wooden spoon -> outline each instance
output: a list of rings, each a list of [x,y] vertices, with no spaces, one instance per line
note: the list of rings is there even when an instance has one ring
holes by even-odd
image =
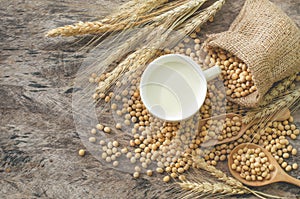
[[[244,184],[251,186],[262,186],[277,182],[285,182],[293,184],[299,187],[300,187],[300,180],[297,179],[292,177],[285,172],[277,162],[273,156],[264,148],[258,145],[251,143],[243,143],[234,148],[231,152],[228,158],[228,163],[229,169],[232,175],[237,179]],[[270,172],[271,177],[269,180],[255,181],[248,181],[240,177],[239,173],[232,169],[231,166],[233,163],[233,154],[237,153],[238,149],[242,149],[245,147],[252,149],[261,148],[261,149],[265,154],[271,164],[275,167],[273,171]]]
[[[247,124],[242,124],[241,128],[237,135],[235,135],[229,138],[226,138],[222,140],[212,139],[205,142],[201,144],[201,147],[207,147],[222,144],[230,142],[238,139],[243,135],[245,131],[251,127],[253,125],[259,122],[262,119],[257,119]],[[199,121],[199,128],[200,128],[205,125],[205,123],[209,120],[218,120],[228,118],[239,117],[242,122],[242,116],[237,114],[232,113],[228,113],[230,114],[222,115],[205,119]],[[283,110],[278,113],[274,114],[271,118],[270,121],[284,121],[288,119],[290,117],[290,113],[289,109],[285,108]]]

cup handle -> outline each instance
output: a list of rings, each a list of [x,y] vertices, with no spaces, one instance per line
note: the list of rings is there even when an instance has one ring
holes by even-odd
[[[206,79],[206,81],[208,81],[212,80],[221,74],[221,69],[220,67],[216,65],[217,66],[210,67],[212,68],[207,69],[204,71],[203,72]]]

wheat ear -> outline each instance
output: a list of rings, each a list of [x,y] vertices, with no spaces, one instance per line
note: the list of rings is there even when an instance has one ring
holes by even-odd
[[[167,3],[169,1],[167,0],[149,0],[145,1],[141,1],[144,2],[140,8],[141,9],[137,11],[137,15],[141,15],[154,10],[163,4]]]
[[[175,24],[179,27],[171,27],[177,30],[179,34],[174,35],[170,35],[170,36],[167,41],[166,39],[165,47],[170,47],[191,33],[198,27],[200,27],[205,23],[220,10],[222,6],[225,2],[225,0],[219,0],[207,8],[197,13],[196,14],[191,12],[184,18],[182,18]],[[186,21],[186,17],[190,17],[191,14],[195,14],[192,18]],[[193,12],[197,11],[193,10]]]
[[[284,93],[284,96],[280,96],[276,101],[265,107],[260,108],[249,111],[243,118],[243,123],[247,124],[254,120],[254,119],[258,119],[274,114],[274,113],[279,111],[283,108],[288,108],[294,105],[295,103],[296,102],[300,100],[300,87],[296,87],[293,91],[291,91],[288,93]]]
[[[284,92],[288,90],[292,84],[293,84],[297,77],[297,73],[286,78],[281,81],[276,85],[270,89],[266,95],[265,95],[263,100],[260,104],[261,107],[265,106],[275,98],[279,96]]]
[[[181,29],[184,33],[188,35],[198,27],[202,26],[205,23],[212,17],[221,9],[225,2],[225,0],[221,0],[217,1],[213,4],[207,8],[198,13],[186,22]]]
[[[148,20],[142,22],[138,22],[138,18],[143,15],[155,9],[168,1],[169,0],[149,0],[145,1],[139,0],[141,1],[131,1],[126,4],[119,9],[119,12],[117,12],[112,15],[108,16],[103,19],[99,21],[87,22],[78,22],[73,25],[69,25],[57,28],[49,31],[46,35],[47,37],[66,36],[72,36],[88,34],[96,34],[108,32],[121,30],[142,24],[147,22]]]
[[[241,195],[249,193],[250,192],[245,192],[245,191],[238,188],[233,188],[230,186],[220,182],[216,182],[212,183],[208,182],[203,182],[185,181],[184,181],[176,183],[180,186],[180,188],[184,190],[184,193],[180,194],[186,199],[189,198],[192,198],[208,196],[214,197],[228,195]]]
[[[116,46],[116,47],[112,44],[116,49],[115,51],[105,58],[105,60],[101,61],[101,66],[108,66],[114,62],[120,62],[123,57],[128,53],[138,48],[139,46],[151,29],[149,28],[143,28],[137,32],[133,32],[133,35],[123,43],[119,46]],[[119,71],[119,70],[120,69],[116,70]]]
[[[105,92],[119,79],[122,74],[130,69],[132,71],[145,67],[147,63],[151,60],[156,57],[157,53],[159,52],[161,48],[164,44],[171,31],[172,30],[156,29],[156,30],[151,32],[145,40],[150,42],[149,43],[141,48],[137,50],[125,58],[117,67],[113,69],[110,76],[103,81],[99,83],[98,88],[97,86],[96,91],[99,95],[99,93]],[[121,50],[122,48],[118,49]],[[127,44],[130,45],[130,43]]]
[[[102,82],[101,81],[96,89],[97,94],[104,92],[105,93],[116,81],[122,74],[130,69],[132,71],[144,66],[151,60],[158,51],[157,49],[152,49],[142,48],[132,53],[111,72],[111,75]]]
[[[203,158],[197,157],[193,156],[195,157],[192,157],[194,163],[195,163],[194,167],[198,169],[202,169],[209,172],[212,175],[218,179],[233,187],[239,188],[241,189],[245,189],[245,187],[243,184],[231,177],[228,177],[225,173],[220,170],[219,170],[215,167],[207,164]]]
[[[182,5],[177,7],[174,9],[157,16],[152,19],[154,23],[162,23],[164,28],[169,28],[173,29],[174,26],[176,26],[178,20],[179,22],[181,18],[185,18],[185,16],[192,14],[204,4],[207,0],[192,0],[194,1],[189,1],[186,3]]]

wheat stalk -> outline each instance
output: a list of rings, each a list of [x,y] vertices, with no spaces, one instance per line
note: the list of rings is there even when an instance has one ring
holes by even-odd
[[[89,34],[96,34],[115,31],[123,30],[149,22],[151,18],[142,21],[138,21],[139,17],[153,10],[169,1],[167,0],[150,0],[144,1],[131,1],[126,4],[121,8],[119,14],[118,12],[99,21],[87,22],[78,22],[73,25],[69,25],[51,30],[46,34],[47,37],[66,36],[71,36]]]
[[[134,31],[133,33],[129,32],[129,34],[133,34],[132,36],[119,46],[113,46],[114,49],[112,53],[108,56],[101,62],[101,66],[108,66],[114,62],[119,62],[125,55],[125,54],[138,48],[141,42],[145,39],[146,35],[148,35],[150,30],[152,30],[149,28],[144,28],[135,33]],[[119,69],[115,70],[118,71],[119,71]]]
[[[188,1],[188,2],[182,5],[177,7],[174,9],[164,13],[158,16],[153,18],[153,21],[162,23],[163,20],[163,27],[166,28],[171,28],[176,27],[178,21],[188,15],[190,15],[192,14],[204,4],[207,0],[191,0],[193,1]]]
[[[171,35],[170,36],[166,41],[164,47],[170,47],[172,43],[173,44],[178,42],[195,30],[198,26],[199,27],[208,21],[211,17],[215,15],[217,11],[221,8],[225,1],[226,0],[219,0],[212,5],[205,9],[195,14],[195,11],[200,8],[196,6],[195,5],[195,4],[189,4],[189,6],[186,5],[184,6],[188,8],[182,9],[182,15],[186,15],[175,22],[174,23],[170,29],[177,29],[179,34],[175,34]],[[172,17],[170,13],[168,18],[175,20],[177,18],[173,16]],[[200,0],[198,6],[200,5],[200,6],[205,2]],[[196,15],[193,16],[192,19],[186,20],[189,17],[194,14]],[[194,5],[194,7],[190,6]]]
[[[180,196],[177,198],[197,198],[208,197],[212,198],[221,197],[232,195],[238,195],[249,194],[252,193],[248,190],[243,189],[229,185],[221,181],[218,181],[218,179],[214,177],[210,177],[206,176],[212,174],[210,173],[205,170],[205,171],[196,170],[194,169],[187,174],[185,180],[176,181],[176,184],[180,186],[180,190],[178,190]],[[177,192],[176,188],[175,189]]]
[[[178,1],[174,1],[164,4],[163,6],[156,10],[152,12],[147,14],[147,15],[140,16],[139,19],[142,19],[140,20],[151,17],[152,19],[157,16],[161,15],[161,14],[173,9],[174,9],[179,6],[180,6],[186,2],[186,0],[182,0]]]
[[[208,21],[211,17],[215,15],[217,11],[221,8],[225,1],[226,0],[219,0],[212,5],[205,9],[200,12],[196,13],[196,10],[191,11],[187,13],[186,12],[186,17],[180,19],[177,24],[175,23],[172,27],[172,29],[176,29],[177,30],[176,34],[171,34],[167,39],[164,46],[161,47],[169,48],[180,41],[185,37],[191,33],[198,27],[199,27]],[[195,14],[190,20],[185,21],[187,17],[191,17],[189,16],[193,14]],[[176,25],[178,26],[176,28],[175,24]]]
[[[132,71],[133,71],[141,67],[144,67],[154,56],[158,51],[159,50],[155,49],[142,48],[132,53],[111,72],[111,75],[102,82],[101,81],[96,89],[96,92],[99,93],[105,92],[115,83],[117,79],[119,79],[122,74],[130,69]]]
[[[212,17],[221,9],[225,2],[225,0],[219,0],[207,8],[198,13],[186,22],[181,29],[184,33],[188,35],[198,27],[199,27],[205,23]]]
[[[241,189],[243,189],[248,190],[244,188],[246,188],[243,184],[231,177],[228,177],[225,173],[220,170],[219,170],[215,167],[207,164],[203,158],[197,157],[193,156],[195,157],[192,157],[193,161],[195,164],[195,168],[200,169],[202,169],[209,172],[212,175],[218,179],[233,187]]]
[[[95,34],[108,31],[116,30],[120,30],[125,27],[126,24],[122,23],[114,24],[104,24],[100,21],[95,21],[93,22],[80,22],[76,23],[73,25],[69,25],[62,27],[57,28],[49,31],[46,35],[47,37],[66,36],[64,37],[71,36],[81,35],[88,34]]]
[[[172,2],[168,5],[166,0],[162,1],[156,0],[158,1],[147,1],[143,3],[136,3],[135,9],[131,8],[130,9],[126,9],[120,14],[109,16],[99,21],[87,22],[80,22],[51,30],[46,34],[47,37],[66,36],[70,36],[90,34],[99,34],[101,33],[117,31],[129,29],[129,28],[139,26],[146,24],[152,24],[153,27],[156,27],[162,24],[166,28],[174,27],[182,23],[177,21],[182,21],[190,16],[197,10],[201,7],[201,5],[208,0],[198,0],[188,1],[185,4],[185,0],[181,1]],[[150,13],[156,8],[164,4],[166,4],[160,8],[156,12]]]
[[[153,30],[153,34],[148,37],[150,41],[154,41],[154,43],[150,43],[144,47],[136,51],[130,55],[114,69],[111,73],[112,75],[108,77],[105,81],[99,83],[99,85],[96,90],[97,93],[106,92],[126,70],[136,70],[141,66],[145,66],[153,56],[157,53],[157,49],[161,48],[165,45],[169,45],[170,42],[175,43],[183,38],[186,34],[179,35],[175,35],[168,38],[172,30],[159,29],[158,32],[154,31]],[[188,25],[182,27],[181,32],[190,32],[196,28],[193,25],[199,26],[206,22],[206,21],[218,11],[223,4],[225,0],[220,0],[209,7],[203,11],[205,13],[200,13],[196,20],[192,20]],[[122,48],[119,49],[122,50]]]
[[[190,198],[203,197],[209,195],[210,197],[214,197],[228,195],[241,195],[249,193],[250,192],[245,192],[245,191],[238,188],[233,188],[230,186],[220,182],[216,182],[212,183],[208,182],[201,182],[187,181],[183,181],[177,183],[184,192],[180,194],[184,196],[181,198]]]
[[[122,74],[130,69],[132,71],[145,67],[147,63],[149,63],[152,59],[156,57],[157,53],[161,51],[159,50],[164,43],[171,31],[170,30],[158,29],[158,30],[151,32],[148,36],[153,42],[147,43],[149,44],[137,50],[128,56],[127,56],[125,60],[120,63],[111,73],[111,75],[102,82],[100,82],[98,87],[96,88],[96,92],[99,93],[105,92],[119,79]],[[158,39],[153,39],[153,38],[157,38]]]
[[[189,1],[185,4],[185,0],[176,2],[171,2],[170,5],[164,3],[169,2],[165,0],[163,1],[149,1],[149,0],[143,3],[139,2],[131,2],[121,10],[125,10],[119,14],[109,16],[99,21],[87,22],[80,22],[51,30],[46,34],[47,37],[66,36],[72,36],[90,34],[97,34],[125,30],[134,27],[147,24],[152,24],[153,27],[156,27],[162,24],[166,28],[173,28],[179,25],[198,10],[204,2],[208,0],[199,0]],[[193,24],[199,24],[198,20],[203,21],[202,24],[209,19],[205,19],[207,15],[211,16],[220,8],[224,1],[218,1],[212,6],[204,10],[202,14],[197,15],[196,19],[191,21],[191,23],[187,23],[188,25],[193,26]],[[147,13],[164,4],[165,5],[153,13]],[[136,5],[130,8],[129,9],[128,5],[133,5]]]
[[[235,179],[226,175],[224,172],[211,165],[208,165],[203,158],[194,156],[192,158],[194,165],[195,168],[204,170],[208,172],[211,175],[215,177],[220,181],[225,183],[225,184],[229,186],[233,189],[240,190],[240,194],[244,193],[251,193],[259,197],[264,198],[261,196],[264,196],[274,198],[281,198],[276,196],[275,196],[252,190],[249,188],[243,185],[242,183]]]
[[[284,92],[287,91],[296,79],[297,78],[297,74],[293,74],[295,75],[292,75],[279,82],[278,84],[271,88],[268,92],[264,97],[263,101],[258,105],[262,107],[268,104],[270,102],[275,98],[279,96]]]
[[[299,101],[300,99],[300,87],[296,87],[294,90],[289,92],[290,93],[286,93],[282,94],[285,96],[280,96],[276,101],[272,103],[267,106],[249,111],[243,118],[243,123],[247,124],[254,120],[255,119],[260,119],[271,115],[279,111],[283,108],[287,108],[290,107],[295,104],[295,102]]]
[[[178,27],[178,31],[176,31],[180,34],[176,34],[170,35],[170,36],[166,41],[164,46],[163,47],[169,48],[174,44],[178,43],[181,40],[186,36],[193,32],[197,27],[200,27],[205,23],[213,16],[215,15],[217,11],[219,11],[225,2],[225,0],[219,0],[207,8],[197,13],[190,19],[184,22],[185,18],[181,19],[181,21],[182,25]],[[190,14],[188,15],[194,14],[190,12]],[[172,27],[175,28],[177,27]]]
[[[73,25],[69,25],[51,30],[46,34],[46,37],[51,37],[64,36],[66,37],[71,36],[82,35],[93,34],[97,34],[109,32],[125,30],[148,22],[150,21],[150,19],[146,19],[142,21],[132,22],[129,21],[131,20],[127,18],[126,20],[123,20],[119,22],[105,23],[101,21],[87,22],[80,22],[76,23]]]
[[[161,5],[166,3],[169,1],[167,0],[149,0],[145,1],[143,0],[140,2],[143,2],[142,5],[137,12],[137,16],[138,15],[144,14],[151,11],[155,9]]]

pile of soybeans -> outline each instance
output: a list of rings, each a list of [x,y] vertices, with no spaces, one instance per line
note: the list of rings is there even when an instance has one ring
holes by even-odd
[[[230,53],[222,49],[218,48],[212,48],[205,46],[204,50],[207,54],[205,60],[205,64],[209,65],[210,67],[216,65],[220,66],[222,73],[223,80],[226,87],[226,95],[232,98],[237,98],[244,97],[252,93],[257,89],[254,84],[253,77],[249,69],[246,64],[237,57]]]
[[[240,177],[248,181],[259,181],[268,180],[272,177],[271,176],[270,172],[274,171],[275,167],[270,163],[268,158],[264,152],[259,148],[253,149],[249,149],[246,147],[242,149],[239,149],[236,154],[235,152],[233,155],[233,162],[231,166],[232,170],[233,170],[239,173]]]

